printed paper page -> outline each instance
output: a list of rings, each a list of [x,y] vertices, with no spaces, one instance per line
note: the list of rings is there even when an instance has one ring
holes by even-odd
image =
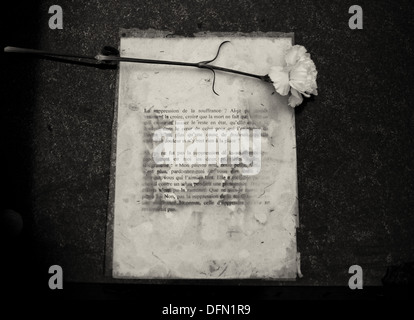
[[[119,72],[118,121],[117,125],[114,215],[113,274],[116,278],[210,279],[291,279],[296,277],[297,178],[294,110],[287,105],[287,98],[276,93],[272,84],[253,78],[217,71],[215,85],[218,96],[212,91],[213,73],[209,70],[187,67],[121,62]],[[284,53],[292,44],[292,38],[252,37],[205,37],[201,38],[121,38],[121,56],[153,59],[195,62],[213,59],[221,42],[226,40],[214,65],[262,75],[267,74],[272,65],[283,65]]]

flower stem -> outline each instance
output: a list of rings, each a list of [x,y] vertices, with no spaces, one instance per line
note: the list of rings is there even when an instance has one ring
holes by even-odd
[[[43,56],[54,57],[52,56],[59,57],[63,57],[79,59],[93,60],[97,60],[94,56],[76,55],[71,54],[57,53],[51,52],[32,49],[21,48],[8,46],[4,48],[4,52],[9,53],[20,53],[33,54]]]
[[[268,76],[266,75],[259,75],[245,72],[237,70],[227,68],[211,65],[200,65],[197,67],[202,68],[212,69],[229,73],[232,73],[241,75],[254,78],[268,82]]]
[[[173,65],[193,67],[198,67],[196,68],[215,70],[224,72],[237,74],[241,75],[256,78],[268,82],[267,75],[260,75],[254,74],[232,69],[211,65],[207,63],[203,62],[195,63],[175,61],[161,60],[156,60],[136,58],[121,57],[111,56],[97,55],[96,59],[100,61],[107,61],[126,62],[130,62],[150,64],[156,64]]]
[[[21,48],[8,46],[4,48],[4,52],[13,53],[20,53],[33,54],[42,56],[55,57],[62,57],[80,59],[92,60],[100,62],[128,62],[148,64],[153,64],[172,65],[181,66],[194,67],[202,69],[206,69],[219,71],[241,75],[258,79],[267,82],[271,82],[270,78],[266,75],[260,75],[254,74],[232,69],[217,66],[208,64],[213,60],[207,62],[207,61],[195,63],[187,62],[163,60],[158,60],[135,58],[121,57],[113,55],[105,55],[99,54],[95,56],[91,56],[79,55],[60,53],[30,49]]]
[[[197,63],[183,62],[178,61],[160,60],[145,59],[137,58],[120,57],[114,56],[96,55],[95,59],[99,61],[116,62],[130,62],[148,64],[154,64],[173,65],[182,66],[197,67]]]

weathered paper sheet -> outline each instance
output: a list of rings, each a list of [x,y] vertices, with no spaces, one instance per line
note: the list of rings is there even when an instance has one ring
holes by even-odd
[[[176,278],[237,279],[248,278],[271,279],[291,279],[296,277],[297,183],[294,110],[287,105],[287,99],[275,93],[272,85],[256,79],[220,72],[216,73],[216,96],[212,91],[212,71],[193,68],[163,65],[120,63],[114,208],[113,276],[119,278]],[[265,75],[272,65],[283,65],[283,52],[292,45],[291,37],[234,37],[168,38],[132,38],[121,38],[121,56],[193,62],[213,59],[222,40],[232,41],[224,45],[214,65]]]

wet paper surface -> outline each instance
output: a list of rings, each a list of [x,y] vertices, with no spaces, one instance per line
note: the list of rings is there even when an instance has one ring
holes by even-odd
[[[113,207],[113,276],[117,278],[208,279],[294,279],[297,273],[296,230],[298,217],[295,124],[294,110],[287,105],[287,98],[277,94],[271,84],[252,78],[220,72],[216,73],[215,87],[219,97],[212,92],[212,71],[186,67],[148,64],[120,63],[116,142],[115,191]],[[291,37],[212,37],[188,38],[148,38],[131,37],[121,38],[121,56],[192,62],[213,59],[221,42],[228,40],[232,42],[224,45],[214,65],[263,75],[268,73],[271,65],[283,65],[283,52],[293,44]]]

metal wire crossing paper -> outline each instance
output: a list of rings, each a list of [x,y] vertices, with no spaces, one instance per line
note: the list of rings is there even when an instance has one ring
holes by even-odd
[[[298,216],[296,150],[294,109],[288,106],[288,97],[279,95],[271,84],[249,77],[217,71],[176,66],[120,62],[114,142],[114,165],[110,231],[113,235],[112,275],[117,278],[200,279],[294,279],[298,271],[296,243],[296,231]],[[284,52],[292,46],[292,35],[280,34],[211,34],[188,38],[166,37],[166,33],[127,32],[120,40],[120,57],[125,57],[194,62],[212,59],[223,41],[228,41],[212,65],[259,74],[267,74],[270,66],[283,64]],[[218,95],[211,90],[214,79],[214,88]]]

